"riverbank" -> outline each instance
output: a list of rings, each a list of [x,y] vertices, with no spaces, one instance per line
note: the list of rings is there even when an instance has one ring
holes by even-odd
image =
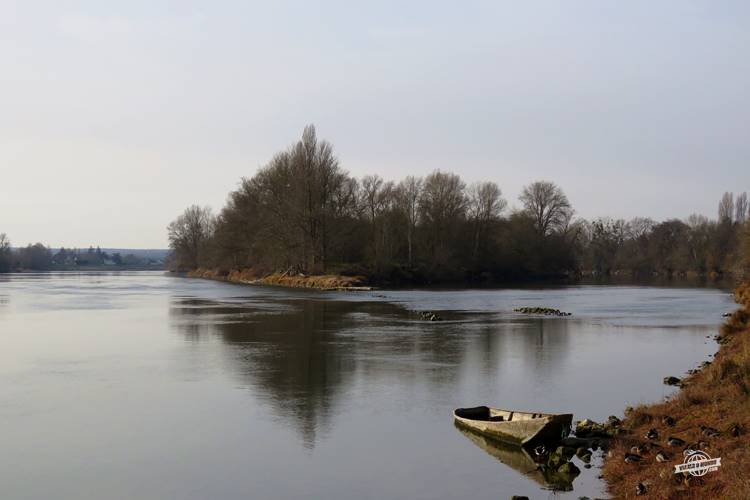
[[[624,433],[614,441],[603,468],[603,475],[611,494],[617,498],[632,498],[643,495],[647,498],[750,498],[750,478],[746,475],[750,462],[750,340],[750,283],[737,288],[735,296],[741,307],[728,318],[717,337],[720,347],[712,362],[708,362],[681,381],[682,389],[666,401],[627,410],[623,422]],[[721,466],[717,471],[698,477],[674,474],[674,466],[684,462],[683,452],[686,448],[699,449],[714,458],[721,457]],[[626,454],[633,453],[637,457],[625,461]],[[663,461],[656,459],[661,451]],[[653,439],[646,438],[648,432]]]
[[[323,275],[306,275],[297,273],[281,272],[276,272],[269,274],[263,274],[253,269],[236,270],[225,273],[209,269],[197,269],[188,273],[188,277],[219,280],[232,283],[254,285],[270,285],[297,288],[306,288],[322,290],[336,290],[353,291],[370,290],[373,289],[365,284],[365,278],[361,276]]]

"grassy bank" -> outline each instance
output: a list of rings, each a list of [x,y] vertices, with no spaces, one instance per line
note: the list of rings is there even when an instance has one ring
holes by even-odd
[[[284,272],[277,272],[265,274],[253,269],[236,270],[226,273],[208,269],[197,269],[187,274],[191,277],[213,279],[242,284],[268,285],[325,290],[367,290],[371,288],[365,285],[365,278],[360,276],[322,275],[307,275]]]
[[[737,288],[736,299],[741,306],[724,324],[717,339],[721,346],[713,361],[687,377],[680,391],[662,403],[642,406],[626,411],[623,426],[627,431],[615,440],[603,468],[603,474],[612,495],[617,498],[701,498],[724,498],[729,499],[750,498],[750,436],[748,432],[750,428],[750,283]],[[673,474],[674,466],[684,462],[683,450],[688,447],[704,451],[713,458],[721,457],[721,468],[700,478]],[[625,454],[636,452],[643,460],[630,459],[630,463],[625,463]],[[644,436],[653,428],[659,436],[650,440]],[[670,436],[683,440],[685,444],[668,443]],[[656,457],[660,451],[666,455],[666,460],[660,463]],[[645,493],[637,494],[639,483],[645,486]],[[645,449],[631,450],[633,446],[645,445]]]

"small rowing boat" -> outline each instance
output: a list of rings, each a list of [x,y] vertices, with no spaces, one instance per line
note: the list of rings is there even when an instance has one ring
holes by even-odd
[[[571,429],[573,414],[554,414],[525,412],[492,408],[485,406],[470,408],[459,408],[454,411],[455,422],[459,425],[478,433],[504,442],[522,446],[526,446],[538,443],[558,441],[567,436]]]

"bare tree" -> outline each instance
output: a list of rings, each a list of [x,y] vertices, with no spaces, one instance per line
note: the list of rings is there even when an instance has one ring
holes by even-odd
[[[695,230],[704,226],[708,224],[709,222],[707,217],[703,215],[697,214],[691,214],[686,221],[691,230]]]
[[[301,139],[286,151],[276,155],[269,164],[260,170],[252,180],[259,195],[259,203],[263,216],[267,221],[268,241],[274,241],[274,248],[281,250],[280,255],[274,255],[271,259],[274,263],[297,267],[312,273],[325,271],[330,239],[338,230],[332,219],[350,209],[354,201],[356,183],[340,168],[331,144],[326,141],[318,141],[314,126],[310,125],[305,128]]]
[[[626,228],[627,233],[626,234],[627,238],[635,240],[648,235],[656,224],[653,219],[645,217],[635,217],[628,222]]]
[[[485,238],[492,221],[498,218],[507,205],[507,203],[501,196],[501,191],[497,184],[493,182],[479,182],[471,185],[467,191],[467,208],[468,216],[473,226],[474,239],[473,242],[473,257],[475,261],[478,259],[480,247],[482,242]]]
[[[406,222],[406,233],[408,252],[408,263],[410,267],[413,265],[413,245],[419,214],[419,202],[422,192],[423,182],[421,178],[417,178],[412,176],[409,176],[400,182],[395,191],[395,199],[397,208],[405,218]]]
[[[733,194],[729,192],[725,192],[721,199],[718,209],[718,216],[719,222],[727,222],[731,223],[733,221],[734,211],[734,205]]]
[[[610,218],[598,218],[590,223],[591,238],[589,244],[589,251],[592,263],[592,268],[599,273],[607,275],[615,268],[617,253],[626,237],[627,229],[627,225],[623,219],[614,220]]]
[[[466,198],[464,193],[465,185],[458,175],[451,173],[445,173],[438,170],[428,175],[425,179],[420,201],[421,217],[424,223],[430,230],[431,236],[431,244],[434,264],[444,264],[448,258],[449,249],[447,243],[448,235],[454,223],[461,219],[465,216]]]
[[[393,186],[392,182],[385,182],[382,178],[377,175],[370,175],[363,178],[361,182],[363,199],[366,216],[373,221],[386,210],[390,201],[390,196]]]
[[[552,182],[544,181],[537,181],[524,188],[520,197],[526,212],[533,218],[537,231],[542,235],[546,235],[556,231],[564,231],[570,222],[573,212],[572,208],[564,192]]]
[[[689,228],[685,241],[686,245],[685,252],[688,257],[690,266],[695,270],[702,272],[706,272],[706,257],[712,242],[712,227],[715,223],[712,224],[706,216],[697,214],[691,214],[687,219],[687,224]]]
[[[215,219],[209,207],[200,207],[195,204],[186,209],[183,213],[168,225],[168,236],[170,248],[174,251],[178,267],[186,267],[192,269],[199,267],[201,254],[205,250],[205,245],[212,236],[215,225]]]
[[[379,266],[383,257],[384,249],[386,245],[386,233],[383,218],[384,214],[391,208],[391,204],[393,200],[392,196],[394,187],[392,182],[386,182],[376,174],[371,176],[367,176],[362,179],[362,198],[364,211],[370,223],[372,254],[375,263]]]
[[[748,193],[744,192],[736,196],[735,205],[735,221],[741,224],[747,220],[748,216],[748,199],[747,194]]]

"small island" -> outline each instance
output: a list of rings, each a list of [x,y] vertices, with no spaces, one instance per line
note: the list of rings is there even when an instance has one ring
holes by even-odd
[[[248,284],[265,284],[324,289],[362,289],[369,286],[469,286],[557,280],[677,279],[714,280],[736,276],[741,270],[743,228],[748,216],[748,194],[723,194],[715,221],[701,215],[662,221],[640,216],[629,220],[600,217],[589,220],[575,216],[575,210],[560,185],[541,179],[523,187],[516,206],[511,205],[496,182],[482,181],[467,184],[458,174],[436,170],[424,177],[408,175],[399,181],[388,181],[375,174],[356,179],[341,166],[330,142],[318,139],[315,127],[309,124],[298,141],[278,153],[252,176],[241,179],[238,189],[229,193],[226,204],[217,215],[209,208],[193,204],[168,225],[168,238],[172,253],[168,268],[195,276]]]

